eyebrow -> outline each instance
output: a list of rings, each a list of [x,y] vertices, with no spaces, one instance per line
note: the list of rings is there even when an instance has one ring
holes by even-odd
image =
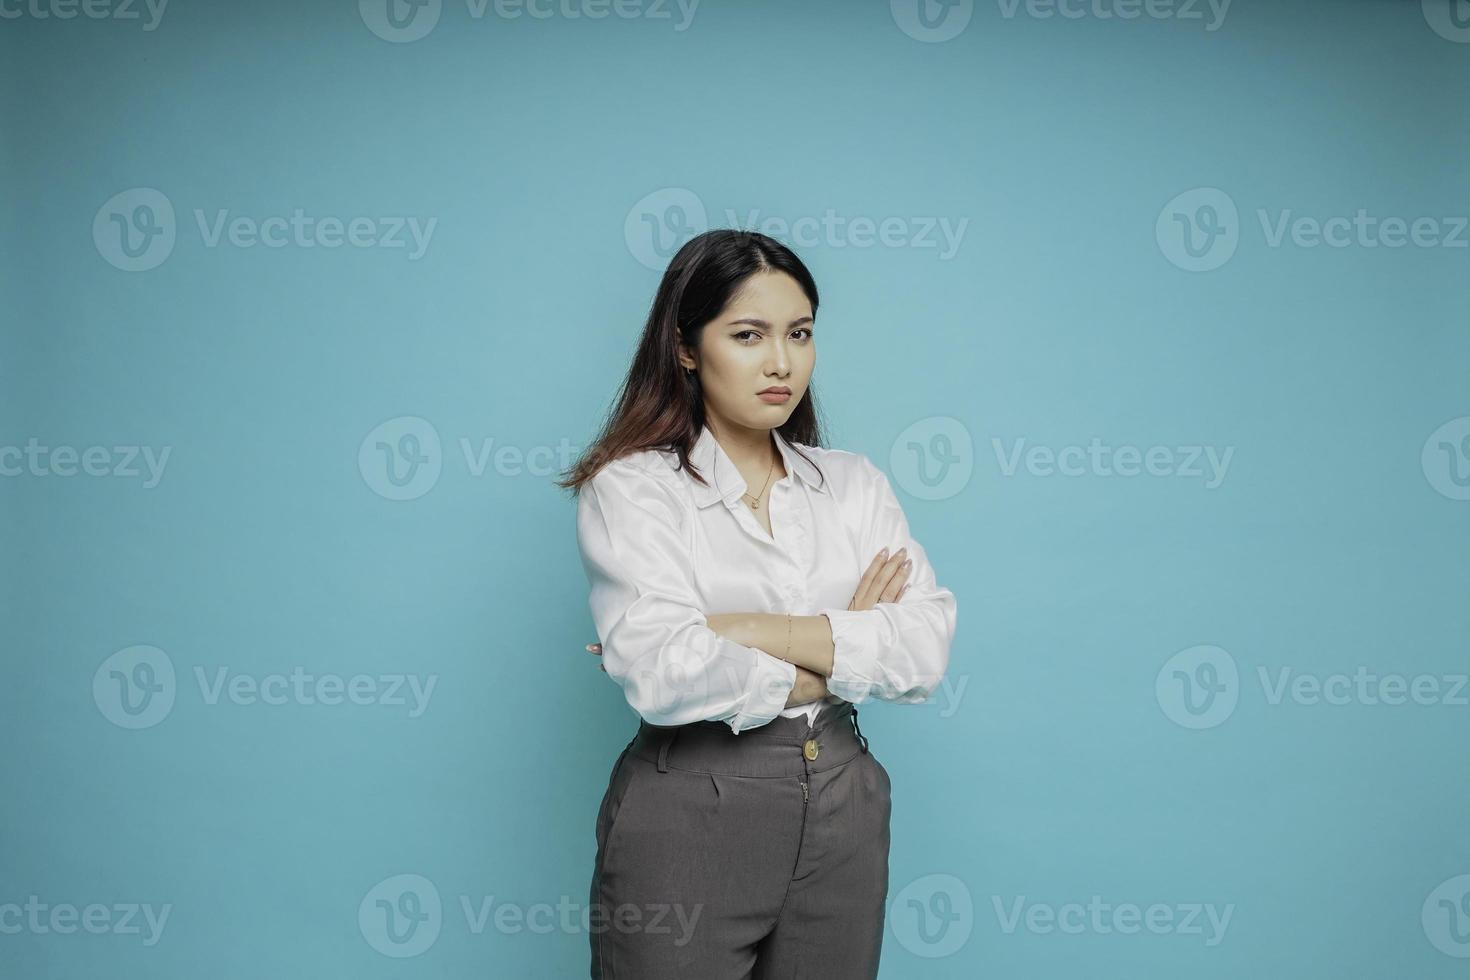
[[[769,329],[772,325],[768,322],[757,318],[741,318],[735,320],[729,321],[729,325],[740,324],[747,324]],[[814,324],[814,317],[810,316],[805,316],[792,321],[788,327],[795,327],[804,324]]]

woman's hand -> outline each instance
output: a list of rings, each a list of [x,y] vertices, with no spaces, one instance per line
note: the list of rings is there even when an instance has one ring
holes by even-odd
[[[875,557],[866,570],[848,609],[858,611],[871,609],[879,602],[896,602],[908,588],[907,579],[912,567],[912,559],[906,559],[906,548],[901,549],[890,557],[886,547]]]
[[[785,706],[790,707],[823,699],[828,696],[827,677],[798,665],[793,665],[796,669],[796,679]]]

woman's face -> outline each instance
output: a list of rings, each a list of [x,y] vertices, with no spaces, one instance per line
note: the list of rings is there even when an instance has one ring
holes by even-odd
[[[816,356],[811,305],[797,281],[783,271],[754,273],[732,297],[723,311],[703,328],[695,356],[681,348],[681,365],[698,369],[707,408],[722,420],[752,429],[773,429],[783,424],[803,398],[813,372]],[[790,388],[790,396],[783,401],[763,398],[758,393],[772,386]]]

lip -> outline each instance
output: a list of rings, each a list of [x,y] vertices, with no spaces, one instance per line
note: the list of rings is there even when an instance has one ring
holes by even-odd
[[[780,387],[772,387],[757,393],[758,397],[769,403],[776,404],[782,403],[790,399],[791,393],[790,388]]]

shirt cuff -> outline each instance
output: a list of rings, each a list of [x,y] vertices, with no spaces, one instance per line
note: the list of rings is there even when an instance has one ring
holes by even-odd
[[[832,674],[827,679],[828,692],[854,704],[862,703],[870,697],[877,675],[878,647],[878,632],[869,614],[871,610],[834,609],[819,609],[819,614],[827,617],[830,623],[834,646]]]
[[[779,715],[784,708],[796,681],[796,666],[756,648],[750,648],[756,659],[756,664],[751,672],[749,686],[742,705],[727,721],[733,733],[737,734],[744,730],[766,725]]]

